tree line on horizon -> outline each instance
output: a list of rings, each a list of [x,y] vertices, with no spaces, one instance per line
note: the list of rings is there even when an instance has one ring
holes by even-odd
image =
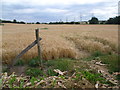
[[[97,17],[93,17],[89,20],[88,21],[84,21],[84,24],[120,24],[120,16],[115,16],[117,17],[109,18],[108,20],[104,21],[97,20],[99,19]],[[15,18],[13,21],[7,20],[1,20],[0,18],[0,23],[10,23],[23,24],[83,24],[83,22],[73,22],[75,21],[67,22],[62,22],[64,21],[60,22],[56,22],[42,23],[38,22],[34,23],[35,22],[30,23],[27,23],[23,21],[17,21]]]
[[[106,21],[99,21],[98,18],[94,17],[91,18],[91,20],[89,20],[89,24],[120,24],[120,16],[117,16],[113,18],[110,18]]]
[[[0,18],[0,23],[12,23],[21,24],[25,24],[25,22],[23,21],[17,21],[15,18],[13,21],[7,20],[1,20]]]

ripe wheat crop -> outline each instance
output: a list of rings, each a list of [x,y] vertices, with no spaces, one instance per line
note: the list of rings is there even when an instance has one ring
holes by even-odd
[[[47,29],[41,29],[40,32],[40,37],[42,37],[42,40],[40,41],[42,49],[42,56],[43,60],[47,60],[61,58],[74,58],[76,59],[85,57],[95,51],[100,51],[104,53],[117,52],[118,36],[118,26],[116,25],[31,25],[33,24],[29,25],[25,24],[24,25],[14,24],[4,24],[4,26],[2,26],[2,59],[3,63],[9,63],[25,48],[35,40],[35,28],[49,28]],[[36,46],[31,49],[24,55],[20,58],[22,58],[26,61],[37,56],[37,48]]]

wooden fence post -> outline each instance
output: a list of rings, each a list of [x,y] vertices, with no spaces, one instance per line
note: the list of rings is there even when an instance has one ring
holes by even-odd
[[[40,61],[42,67],[42,57],[40,44],[39,39],[39,29],[35,29],[36,37],[38,50],[38,57]]]
[[[14,66],[21,56],[22,56],[29,50],[37,44],[37,40],[36,40],[29,45],[22,51],[17,55],[15,59],[12,60],[12,65],[10,64],[9,63],[8,68],[10,68]],[[39,37],[38,41],[39,39],[39,41],[43,39]]]
[[[29,50],[37,44],[38,48],[38,57],[41,64],[41,68],[42,66],[42,58],[41,49],[39,41],[43,39],[39,37],[39,29],[35,29],[36,39],[36,40],[29,45],[22,51],[17,55],[15,59],[12,60],[12,64],[10,64],[8,65],[8,69],[10,69],[10,68],[14,67],[14,66],[21,56],[22,56]]]

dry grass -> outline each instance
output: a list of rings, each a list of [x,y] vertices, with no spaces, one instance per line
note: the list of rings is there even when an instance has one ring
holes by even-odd
[[[118,38],[117,30],[118,32],[118,26],[116,25],[28,25],[10,24],[6,24],[3,26],[2,33],[2,39],[3,37],[2,46],[2,58],[4,63],[8,63],[12,61],[11,60],[15,58],[15,56],[19,54],[22,50],[35,40],[35,34],[34,29],[37,28],[49,28],[46,30],[42,30],[40,31],[40,35],[42,38],[41,44],[42,46],[42,53],[43,59],[47,60],[52,59],[67,57],[72,58],[82,58],[87,56],[92,52],[98,50],[102,52],[108,53],[111,52],[116,52],[117,48]],[[29,59],[37,56],[37,47],[35,46],[22,57],[24,59]]]

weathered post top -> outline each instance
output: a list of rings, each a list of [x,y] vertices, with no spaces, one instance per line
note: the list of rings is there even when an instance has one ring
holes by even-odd
[[[38,31],[41,29],[37,28],[34,30]]]
[[[36,38],[40,36],[39,35],[39,28],[36,28],[35,31],[37,37],[35,38],[38,39]],[[38,35],[38,36],[37,36],[37,35]]]

